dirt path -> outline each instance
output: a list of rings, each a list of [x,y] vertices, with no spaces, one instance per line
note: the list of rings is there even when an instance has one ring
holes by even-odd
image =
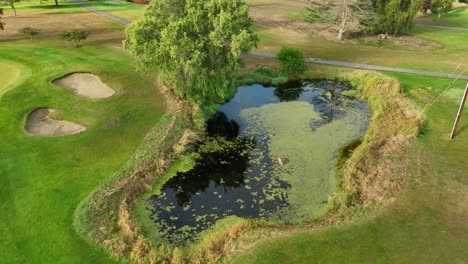
[[[468,80],[468,75],[461,75],[457,74],[436,72],[410,69],[381,66],[379,66],[366,64],[347,62],[329,60],[325,60],[314,58],[309,58],[305,60],[310,63],[338,66],[381,71],[399,72],[404,73],[424,75],[438,77],[456,78]],[[69,0],[91,11],[124,25],[129,25],[131,22],[127,20],[113,16],[105,12],[98,10],[79,0]],[[257,51],[251,51],[249,54],[262,57],[276,58],[276,55],[272,53],[261,52]],[[446,27],[453,30],[457,28]]]

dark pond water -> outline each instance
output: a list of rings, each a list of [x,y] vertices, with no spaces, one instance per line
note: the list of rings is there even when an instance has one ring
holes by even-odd
[[[367,128],[369,115],[366,105],[356,100],[349,99],[341,95],[342,91],[351,89],[347,83],[328,81],[317,81],[276,88],[257,85],[240,87],[234,98],[220,107],[219,111],[207,122],[207,136],[195,149],[201,155],[195,167],[188,172],[178,173],[164,184],[160,193],[152,196],[146,201],[146,206],[150,213],[150,217],[158,231],[159,238],[170,244],[182,245],[195,240],[200,232],[209,228],[217,221],[229,216],[293,222],[311,219],[322,212],[329,196],[335,191],[336,181],[333,169],[335,165],[338,149],[357,137],[363,136]]]

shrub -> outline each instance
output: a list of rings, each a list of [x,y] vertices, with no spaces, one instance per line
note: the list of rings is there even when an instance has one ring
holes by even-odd
[[[289,47],[283,47],[276,55],[278,60],[281,62],[282,71],[287,75],[289,79],[293,79],[297,77],[297,75],[302,74],[305,70],[305,60],[304,53],[300,50],[295,48]]]
[[[72,42],[75,48],[77,48],[80,42],[88,38],[90,34],[89,32],[82,30],[73,30],[69,31],[65,31],[59,34],[60,38]]]
[[[21,29],[18,31],[24,35],[28,36],[31,40],[32,41],[34,36],[39,34],[39,30],[34,28],[28,27],[26,27]]]

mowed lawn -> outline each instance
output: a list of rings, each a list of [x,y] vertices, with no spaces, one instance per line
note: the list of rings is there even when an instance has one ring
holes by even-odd
[[[285,239],[269,241],[261,244],[253,250],[238,258],[234,259],[231,263],[444,263],[465,263],[468,259],[468,235],[468,194],[467,190],[468,178],[467,148],[468,144],[468,115],[461,120],[458,137],[451,141],[449,137],[453,122],[466,82],[458,81],[425,113],[427,122],[424,132],[407,147],[408,157],[412,162],[412,172],[409,176],[409,185],[398,200],[388,208],[374,216],[351,225],[329,228],[316,232],[305,233]],[[439,78],[428,78],[415,75],[390,74],[399,79],[408,96],[423,106],[447,87],[451,80]]]
[[[49,2],[42,7],[30,8],[31,2],[18,4],[18,16],[14,17],[6,10],[6,30],[0,33],[0,171],[0,263],[106,263],[113,262],[105,254],[96,250],[77,235],[72,226],[73,214],[79,203],[89,194],[112,176],[134,152],[144,138],[147,131],[157,123],[165,110],[165,101],[155,84],[154,76],[136,73],[135,62],[120,48],[123,37],[123,26],[91,13],[79,7],[73,6],[54,8]],[[27,116],[32,110],[39,107],[47,107],[57,110],[53,118],[71,121],[86,126],[87,130],[77,135],[58,137],[43,137],[28,135],[24,128]],[[108,99],[93,100],[82,97],[52,84],[52,80],[72,72],[92,72],[117,92]],[[58,40],[57,35],[61,30],[80,28],[91,31],[91,37],[78,49],[72,48],[71,44]],[[33,42],[17,33],[18,29],[27,26],[39,28],[42,32]]]
[[[79,202],[112,175],[133,153],[151,127],[156,124],[164,110],[164,101],[154,84],[154,79],[148,76],[142,77],[135,72],[134,66],[130,59],[123,51],[96,45],[84,46],[80,49],[64,48],[57,44],[47,43],[31,45],[2,43],[0,50],[0,60],[2,64],[10,60],[20,63],[31,70],[32,74],[28,79],[3,95],[0,100],[0,185],[3,189],[0,193],[0,207],[3,211],[0,215],[0,263],[99,263],[106,262],[105,258],[89,246],[72,230],[72,215]],[[68,120],[84,125],[89,129],[78,135],[59,137],[40,137],[27,134],[24,127],[28,113],[38,107],[48,107],[59,111],[55,118]],[[112,98],[97,100],[86,99],[50,83],[53,79],[71,72],[91,72],[96,74],[111,87],[117,91]]]
[[[9,90],[13,88],[18,84],[22,82],[22,81],[30,76],[31,72],[28,67],[26,67],[20,64],[15,63],[12,61],[0,61],[0,81],[1,79],[0,88],[0,97]]]

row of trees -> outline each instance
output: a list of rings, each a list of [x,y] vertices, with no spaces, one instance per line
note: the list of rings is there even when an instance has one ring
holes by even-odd
[[[62,32],[58,35],[61,39],[66,40],[73,43],[73,47],[78,48],[81,41],[86,39],[89,37],[90,33],[86,31],[82,30],[71,30],[69,31],[64,31]],[[26,27],[19,30],[20,33],[30,38],[31,42],[32,41],[34,37],[40,33],[39,29],[28,27]]]
[[[20,0],[0,0],[0,4],[7,5],[9,5],[12,9],[14,13],[15,17],[17,14],[15,3],[19,1]],[[2,19],[2,15],[4,15],[3,10],[1,7],[0,10],[0,30],[4,30],[5,23],[1,20]],[[56,6],[60,5],[59,4],[58,0],[54,0]],[[42,4],[44,0],[40,0],[41,5]]]

